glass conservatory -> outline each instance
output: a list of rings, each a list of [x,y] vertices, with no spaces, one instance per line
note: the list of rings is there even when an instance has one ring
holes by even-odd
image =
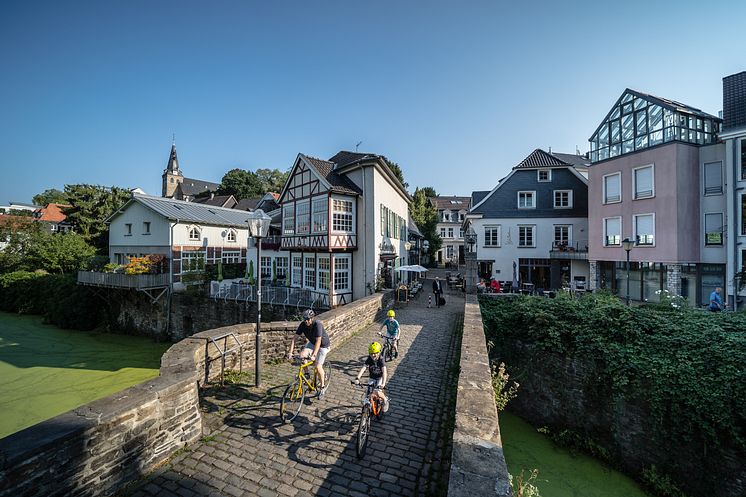
[[[658,145],[663,143],[676,141],[700,145],[715,143],[722,123],[721,119],[680,103],[627,89],[619,99],[590,139],[591,147],[591,162],[597,162]]]

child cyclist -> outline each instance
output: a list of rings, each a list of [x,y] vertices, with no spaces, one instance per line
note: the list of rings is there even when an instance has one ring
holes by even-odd
[[[398,322],[395,318],[395,310],[388,310],[387,317],[384,321],[381,327],[381,331],[385,327],[387,330],[387,338],[391,339],[393,345],[392,349],[394,358],[398,358],[398,347],[400,331],[400,326]]]
[[[383,403],[383,412],[387,412],[389,407],[389,401],[383,391],[387,381],[387,371],[384,359],[381,356],[382,345],[378,342],[372,342],[368,348],[369,355],[356,377],[356,378],[350,382],[356,385],[360,383],[360,379],[366,368],[368,368],[369,374],[369,384],[375,387],[371,395],[372,398],[379,398]]]

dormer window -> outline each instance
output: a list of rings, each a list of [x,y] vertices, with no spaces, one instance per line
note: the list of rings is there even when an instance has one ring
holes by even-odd
[[[551,180],[551,171],[552,170],[548,169],[537,170],[537,181],[540,182],[550,182]]]
[[[189,240],[192,241],[199,241],[201,238],[199,229],[195,227],[193,227],[189,229]]]
[[[535,208],[535,191],[518,191],[518,209],[531,209]]]

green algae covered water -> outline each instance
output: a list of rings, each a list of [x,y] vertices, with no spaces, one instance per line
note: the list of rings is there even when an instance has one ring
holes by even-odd
[[[633,480],[623,474],[608,468],[598,461],[585,455],[573,455],[568,451],[557,447],[545,436],[539,433],[529,424],[517,416],[504,411],[500,415],[500,428],[505,456],[509,472],[516,478],[523,468],[525,477],[536,467],[539,471],[538,478],[533,483],[538,487],[541,497],[650,497]]]
[[[159,372],[160,358],[170,344],[153,342],[150,338],[65,330],[43,324],[41,318],[36,316],[22,316],[0,312],[0,414],[0,439],[11,434],[67,411],[157,376]]]

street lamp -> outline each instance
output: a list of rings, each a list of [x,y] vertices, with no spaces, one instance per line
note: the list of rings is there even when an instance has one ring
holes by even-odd
[[[465,234],[464,239],[469,249],[470,253],[474,251],[474,246],[477,241],[477,235],[472,226],[470,226]]]
[[[261,371],[260,362],[261,350],[260,333],[261,311],[261,239],[267,236],[269,229],[271,218],[260,209],[253,211],[254,215],[247,220],[248,225],[249,235],[255,239],[257,254],[257,314],[256,323],[255,354],[256,358],[255,363],[255,387],[261,387]]]
[[[423,242],[422,240],[422,249],[426,252],[428,251],[430,244],[428,240],[424,240]],[[421,253],[418,262],[419,265],[421,262]]]
[[[629,306],[630,304],[629,288],[630,270],[630,252],[635,243],[634,241],[629,239],[630,238],[626,238],[622,241],[622,245],[626,253],[626,305]]]

